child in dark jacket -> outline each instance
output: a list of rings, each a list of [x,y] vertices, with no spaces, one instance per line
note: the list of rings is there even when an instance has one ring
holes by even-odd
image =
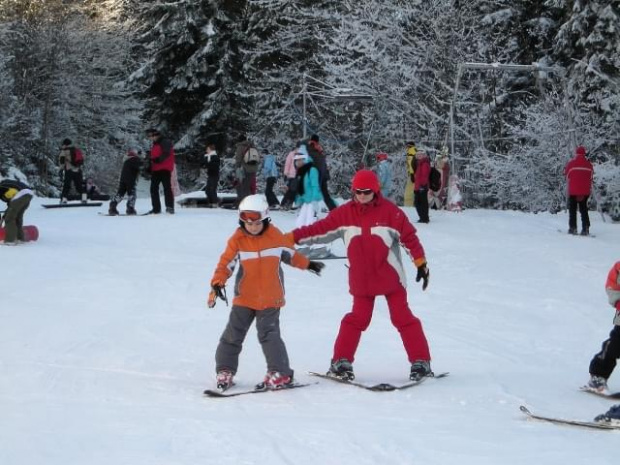
[[[126,215],[136,215],[135,205],[136,199],[136,185],[142,162],[136,150],[130,149],[124,159],[117,192],[112,199],[109,206],[109,215],[119,215],[117,208],[118,204],[123,200],[127,193]]]
[[[289,387],[293,382],[293,371],[290,367],[286,347],[280,335],[279,317],[281,307],[285,305],[282,262],[301,269],[306,269],[319,275],[324,265],[320,262],[313,262],[291,248],[282,232],[270,223],[268,204],[263,195],[250,195],[243,199],[239,207],[239,227],[228,241],[226,249],[220,258],[211,281],[212,290],[209,296],[208,307],[213,308],[217,297],[225,299],[224,287],[238,262],[239,267],[234,288],[235,293],[229,321],[222,335],[216,351],[217,388],[223,391],[231,387],[238,367],[238,361],[244,339],[251,324],[255,320],[260,343],[267,362],[267,373],[263,382],[256,389],[277,389]]]

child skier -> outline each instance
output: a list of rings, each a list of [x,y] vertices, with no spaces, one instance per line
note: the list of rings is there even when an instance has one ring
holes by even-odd
[[[343,317],[335,344],[328,375],[346,380],[354,380],[354,374],[352,365],[362,332],[366,330],[371,322],[376,296],[385,296],[389,309],[390,319],[399,332],[409,360],[411,364],[410,379],[416,381],[427,376],[433,376],[430,365],[430,351],[420,320],[412,314],[407,301],[406,278],[400,250],[401,245],[417,267],[416,282],[423,281],[423,291],[428,287],[429,275],[424,250],[416,234],[416,230],[401,209],[381,195],[379,182],[375,173],[369,170],[359,170],[352,180],[353,199],[330,212],[326,218],[289,233],[289,238],[297,244],[328,243],[341,237],[345,242],[349,264],[349,291],[353,298],[352,311]]]
[[[127,193],[127,196],[126,215],[136,215],[135,205],[136,199],[136,185],[142,162],[136,150],[130,149],[124,159],[117,192],[112,199],[109,206],[109,215],[114,216],[119,215],[117,206],[124,198]]]
[[[323,263],[310,260],[289,247],[289,242],[280,230],[270,223],[269,211],[266,198],[261,195],[251,195],[244,198],[239,206],[239,227],[228,241],[226,249],[220,258],[211,281],[212,290],[209,295],[208,306],[213,308],[217,297],[225,299],[224,287],[238,261],[239,267],[234,288],[235,293],[228,323],[220,338],[216,353],[217,388],[223,391],[231,387],[238,367],[238,361],[244,339],[251,324],[255,320],[259,339],[267,362],[267,373],[263,382],[258,385],[258,389],[277,389],[289,387],[293,382],[293,371],[290,367],[286,347],[280,335],[279,319],[280,309],[285,303],[281,262],[302,269],[306,269],[318,275],[324,267]]]
[[[620,356],[620,261],[617,261],[609,272],[605,286],[609,301],[616,311],[615,317],[613,321],[614,325],[608,339],[603,342],[601,351],[594,356],[590,363],[589,370],[591,377],[586,387],[586,389],[602,393],[608,393],[607,380],[612,373],[616,365],[616,361]]]

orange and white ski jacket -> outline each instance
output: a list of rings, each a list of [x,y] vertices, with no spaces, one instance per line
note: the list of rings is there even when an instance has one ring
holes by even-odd
[[[269,308],[279,308],[285,305],[285,293],[283,271],[281,267],[281,262],[303,270],[307,269],[310,262],[308,258],[294,250],[289,239],[276,227],[269,224],[262,234],[255,236],[248,233],[239,227],[228,241],[225,251],[221,256],[210,284],[223,286],[234,271],[236,264],[240,264],[235,280],[233,305],[247,307],[254,310],[263,310]]]
[[[608,295],[609,303],[616,308],[616,310],[620,311],[620,260],[614,264],[614,265],[609,272],[608,275],[605,287]]]

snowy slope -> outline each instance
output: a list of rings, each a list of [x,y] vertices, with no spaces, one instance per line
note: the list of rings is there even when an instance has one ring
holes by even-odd
[[[617,225],[607,224],[592,212],[594,239],[565,236],[567,216],[472,210],[461,213],[434,212],[431,224],[418,227],[431,268],[431,284],[423,294],[410,266],[410,303],[425,325],[436,371],[451,371],[450,376],[404,392],[374,393],[325,381],[304,389],[228,399],[203,399],[202,390],[213,386],[215,349],[229,312],[221,302],[214,310],[206,309],[208,283],[217,260],[237,222],[235,211],[178,208],[176,215],[113,218],[97,215],[97,208],[43,210],[36,199],[27,214],[27,222],[40,226],[40,242],[16,247],[0,247],[0,259],[3,266],[0,337],[0,465],[50,465],[339,464],[549,464],[613,463],[620,433],[574,429],[525,420],[517,407],[524,403],[537,413],[587,419],[606,410],[612,403],[577,391],[586,380],[589,360],[612,327],[612,310],[603,291],[606,272],[620,256]],[[298,381],[318,381],[305,372],[326,370],[340,319],[350,308],[345,261],[329,261],[322,277],[290,268],[285,269],[288,304],[282,312],[282,330]],[[363,337],[355,364],[358,381],[404,383],[409,367],[398,334],[389,322],[385,301],[378,298],[373,323]],[[266,368],[253,328],[243,351],[237,381],[242,388],[260,381]],[[274,223],[285,232],[295,226],[292,213],[273,212]],[[147,211],[149,201],[140,199],[137,209]],[[609,383],[620,390],[620,379],[614,374]]]

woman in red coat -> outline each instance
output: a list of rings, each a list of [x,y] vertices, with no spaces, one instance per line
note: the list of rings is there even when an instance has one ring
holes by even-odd
[[[416,230],[403,211],[394,204],[381,196],[379,181],[375,173],[368,170],[359,170],[352,180],[353,199],[330,212],[327,217],[308,226],[295,229],[292,233],[295,243],[307,245],[318,243],[327,243],[337,239],[345,240],[349,265],[349,291],[353,297],[353,308],[342,320],[339,333],[336,340],[331,364],[328,375],[348,380],[354,379],[352,363],[362,334],[370,325],[376,296],[386,296],[391,322],[399,331],[408,359],[411,364],[410,379],[418,380],[425,376],[432,376],[429,347],[420,320],[412,314],[407,301],[406,278],[400,250],[401,245],[417,267],[416,283],[423,279],[423,290],[427,288],[429,276],[424,250],[416,234]]]
[[[577,146],[575,153],[575,157],[568,162],[564,170],[564,174],[567,180],[569,201],[569,234],[577,234],[577,223],[576,212],[578,206],[580,211],[582,226],[581,235],[589,236],[589,230],[590,224],[587,204],[589,196],[591,192],[593,173],[593,169],[592,165],[586,158],[586,149],[582,146]]]

